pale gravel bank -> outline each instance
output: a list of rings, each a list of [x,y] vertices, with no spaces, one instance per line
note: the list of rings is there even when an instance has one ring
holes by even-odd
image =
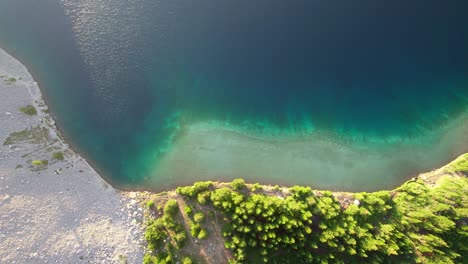
[[[143,210],[140,205],[140,193],[131,193],[118,191],[105,182],[89,165],[85,160],[75,153],[58,137],[54,122],[47,113],[38,87],[31,75],[22,64],[0,49],[0,263],[124,263],[141,263],[144,252],[142,229]],[[4,141],[14,132],[28,130],[33,139],[17,140],[12,144],[4,145]],[[31,104],[38,108],[38,115],[30,116],[20,112],[19,108]],[[60,150],[66,155],[64,160],[53,160],[52,153]],[[33,166],[32,160],[49,160],[48,166]],[[32,129],[38,126],[46,130]]]

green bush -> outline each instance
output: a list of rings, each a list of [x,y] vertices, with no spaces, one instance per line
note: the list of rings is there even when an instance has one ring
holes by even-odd
[[[37,115],[37,111],[32,105],[28,105],[24,107],[21,107],[19,110],[23,113],[27,114],[28,115]]]
[[[64,160],[64,154],[61,152],[56,152],[52,154],[53,159],[60,160]]]
[[[210,193],[209,191],[205,191],[203,192],[198,194],[197,197],[197,202],[202,205],[206,205],[210,198]]]
[[[246,185],[243,179],[236,179],[231,182],[231,187],[235,190],[241,190],[247,187],[246,186]]]
[[[201,229],[201,226],[197,223],[190,223],[190,229],[192,237],[198,237],[199,233]]]
[[[208,236],[208,234],[206,230],[205,229],[201,229],[200,232],[199,232],[197,237],[199,238],[197,239],[206,239]]]
[[[188,206],[185,206],[184,209],[185,213],[190,216],[193,214],[193,210],[192,207]]]
[[[261,190],[264,188],[258,183],[256,183],[252,185],[251,190],[254,192],[258,191],[256,190]]]
[[[194,216],[194,221],[197,223],[201,223],[203,222],[205,218],[203,214],[204,213],[198,212],[200,213],[196,213]]]
[[[179,210],[178,204],[176,200],[171,199],[167,201],[164,207],[164,215],[167,216],[172,216],[176,214]]]
[[[184,196],[192,198],[195,198],[199,193],[207,191],[213,186],[213,183],[209,181],[205,181],[207,182],[197,182],[192,186],[183,187],[179,187],[176,189],[176,193],[177,193]]]
[[[182,230],[176,234],[174,238],[175,241],[178,249],[181,249],[183,247],[187,237],[185,232],[186,231]]]
[[[184,257],[182,261],[182,264],[192,264],[193,263],[190,257]]]
[[[32,163],[32,165],[39,166],[44,165],[48,165],[48,160],[33,160]]]
[[[153,208],[155,203],[154,202],[153,200],[149,200],[148,202],[147,200],[146,207],[149,209]]]

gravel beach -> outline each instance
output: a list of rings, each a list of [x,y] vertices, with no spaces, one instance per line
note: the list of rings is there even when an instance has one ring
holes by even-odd
[[[103,180],[89,165],[86,161],[74,152],[58,135],[55,123],[49,115],[37,84],[29,72],[22,64],[0,49],[0,263],[141,263],[144,251],[143,246],[142,226],[143,212],[140,201],[141,194],[136,192],[122,192],[115,189]],[[37,114],[29,115],[21,112],[19,108],[31,105],[37,109]]]

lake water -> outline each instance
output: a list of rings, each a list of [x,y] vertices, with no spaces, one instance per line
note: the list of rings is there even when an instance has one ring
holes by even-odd
[[[464,1],[361,1],[357,4],[349,1],[209,0],[190,1],[178,0],[1,0],[0,5],[0,46],[23,62],[35,76],[60,128],[74,147],[88,159],[103,177],[122,188],[158,190],[202,179],[225,180],[240,177],[265,183],[306,184],[316,187],[346,190],[370,190],[393,187],[419,172],[432,169],[468,150],[468,131],[466,119],[468,108],[468,2]]]

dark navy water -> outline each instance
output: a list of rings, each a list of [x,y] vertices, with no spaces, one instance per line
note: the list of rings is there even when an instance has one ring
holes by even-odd
[[[269,137],[302,137],[317,133],[325,132],[348,142],[414,142],[448,124],[468,110],[468,3],[464,1],[334,1],[224,0],[218,1],[92,0],[1,0],[0,5],[0,46],[23,62],[35,76],[60,127],[73,145],[108,179],[120,186],[155,188],[159,186],[146,186],[146,179],[159,177],[154,170],[190,124],[214,122],[223,128],[235,127],[243,133]],[[448,148],[443,159],[448,159],[457,153]]]

